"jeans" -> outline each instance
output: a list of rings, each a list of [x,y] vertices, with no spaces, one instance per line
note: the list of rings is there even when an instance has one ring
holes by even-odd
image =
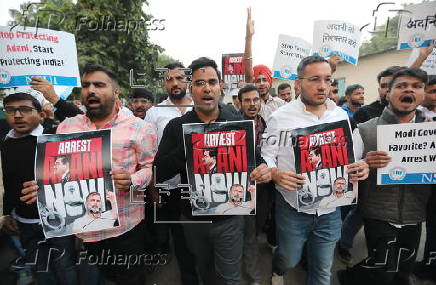
[[[307,254],[308,272],[306,285],[330,285],[331,269],[334,256],[334,250],[341,233],[341,218],[339,209],[329,214],[318,216],[298,212],[287,203],[280,194],[276,196],[276,223],[277,229],[278,247],[273,256],[273,271],[279,275],[283,275],[287,270],[294,267],[300,262],[304,245],[306,244],[307,248]]]
[[[363,220],[362,216],[359,211],[357,205],[352,205],[350,211],[346,215],[343,222],[341,233],[341,237],[339,243],[340,246],[347,249],[351,249],[353,246],[353,242],[356,235],[359,231],[363,224]]]
[[[36,272],[36,278],[39,285],[54,285],[58,284],[67,285],[74,285],[78,284],[78,276],[76,263],[75,236],[70,236],[45,239],[41,224],[27,224],[19,222],[20,236],[21,243],[25,251],[25,257],[26,263],[30,265]]]
[[[409,284],[409,276],[412,271],[416,257],[421,235],[421,224],[404,226],[400,228],[394,226],[385,221],[365,218],[364,223],[365,235],[369,254],[367,258],[353,267],[346,270],[343,275],[343,284],[364,285],[368,284],[377,285],[401,285]]]
[[[231,216],[233,217],[211,223],[183,223],[186,238],[188,247],[195,257],[203,284],[211,285],[214,284],[220,284],[233,285],[240,284],[244,229],[244,220],[243,216]],[[186,217],[182,216],[182,220],[189,221]],[[189,260],[184,262],[190,262]]]
[[[259,256],[260,258],[259,249],[256,233],[256,216],[244,216],[245,223],[244,234],[243,257],[244,268],[247,275],[252,282],[261,282],[262,278],[260,269]]]

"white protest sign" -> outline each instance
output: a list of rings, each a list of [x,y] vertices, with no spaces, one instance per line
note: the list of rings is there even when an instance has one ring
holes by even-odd
[[[311,44],[302,39],[296,37],[292,37],[287,35],[280,34],[279,36],[277,48],[273,66],[273,77],[276,78],[292,80],[296,80],[297,76],[297,69],[298,65],[302,59],[310,54]]]
[[[342,60],[346,61],[354,65],[357,65],[359,52],[359,44],[361,33],[358,26],[342,21],[320,20],[322,21],[315,21],[313,36],[313,47],[312,51],[313,55],[324,56],[322,57],[328,58],[335,54],[339,54]]]
[[[386,167],[377,169],[377,185],[400,184],[436,184],[436,122],[426,122],[424,123],[396,124],[397,125],[383,125],[377,126],[377,150],[387,152],[392,159]]]
[[[428,46],[431,40],[436,38],[436,1],[430,2],[407,6],[403,9],[406,11],[402,13],[399,25],[399,36],[397,48],[398,50],[424,47]]]
[[[436,75],[436,48],[433,48],[432,52],[422,64],[420,68],[425,71],[426,71],[428,75]],[[407,65],[407,66],[411,66],[419,56],[419,49],[413,49],[408,60]]]
[[[73,34],[45,29],[30,27],[20,27],[18,26],[11,29],[11,27],[0,27],[0,88],[7,88],[29,86],[30,76],[39,76],[51,82],[58,91],[60,86],[70,90],[74,87],[80,86],[80,81],[77,58],[75,38]]]

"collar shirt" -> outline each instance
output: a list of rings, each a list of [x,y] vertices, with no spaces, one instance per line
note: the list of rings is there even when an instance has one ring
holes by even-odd
[[[141,186],[141,189],[150,182],[152,175],[152,163],[157,150],[156,139],[156,135],[151,125],[138,118],[126,114],[122,111],[119,111],[110,122],[106,123],[101,129],[112,128],[112,169],[118,169],[123,168],[131,174],[131,181],[133,186]],[[132,203],[129,192],[122,192],[115,189],[120,224],[118,227],[104,230],[79,234],[77,236],[87,242],[94,242],[121,235],[133,228],[144,218],[144,203]],[[57,130],[58,134],[97,130],[95,124],[85,115],[77,115],[76,117],[68,118],[60,124]]]
[[[268,98],[265,102],[262,98],[261,100],[261,110],[260,108],[259,114],[266,122],[271,115],[271,114],[280,107],[286,104],[286,102],[278,97],[274,97],[269,94],[268,93]]]
[[[40,124],[28,135],[34,136],[38,136],[43,134],[43,128],[41,124]],[[9,138],[16,139],[17,137],[16,131],[14,129],[10,129],[5,138],[5,140]]]
[[[326,100],[327,109],[320,119],[313,113],[307,111],[303,102],[299,98],[290,102],[272,114],[270,118],[267,122],[267,127],[264,134],[264,138],[262,148],[262,157],[270,168],[277,168],[281,170],[289,170],[295,172],[295,160],[293,148],[291,142],[291,137],[292,129],[303,128],[326,123],[330,123],[343,120],[348,120],[348,114],[329,99]],[[276,188],[284,198],[286,202],[297,210],[297,191],[288,191],[277,185]],[[353,132],[353,141],[355,161],[361,158],[363,150],[363,143],[357,128]],[[335,208],[328,209],[306,210],[301,212],[309,214],[315,214],[319,215],[326,214],[333,212]]]
[[[155,106],[151,107],[146,113],[144,120],[150,123],[155,131],[157,135],[157,143],[159,144],[162,138],[163,132],[165,128],[169,121],[177,117],[181,117],[184,113],[182,113],[180,109],[168,98]],[[180,175],[176,175],[176,176],[162,183],[167,184],[169,189],[176,189],[181,182]],[[192,107],[187,107],[185,113],[192,110]]]

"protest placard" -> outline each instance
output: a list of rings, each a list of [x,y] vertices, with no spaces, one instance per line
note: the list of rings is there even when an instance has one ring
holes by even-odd
[[[37,145],[35,175],[39,188],[37,192],[37,205],[44,233],[47,238],[63,236],[74,234],[113,228],[119,225],[118,216],[118,210],[113,183],[110,173],[111,169],[111,129],[78,133],[49,135],[38,136]]]
[[[245,74],[244,53],[236,53],[232,54],[222,54],[222,68],[223,80],[227,85],[229,90],[237,88],[237,83],[241,81],[245,83]]]
[[[313,47],[312,51],[313,55],[324,56],[322,57],[328,58],[335,54],[339,54],[342,60],[346,61],[354,65],[357,65],[359,52],[359,43],[361,35],[360,28],[347,22],[341,21],[319,20],[321,21],[315,21],[313,36]]]
[[[297,76],[297,69],[298,65],[302,59],[310,54],[311,44],[302,39],[296,37],[292,37],[287,35],[280,34],[279,36],[277,48],[273,66],[273,77],[275,78],[291,80],[296,80]]]
[[[255,182],[250,180],[250,174],[255,167],[254,121],[236,121],[232,122],[213,123],[207,124],[199,123],[183,125],[184,140],[188,181],[191,186],[191,203],[193,216],[214,215],[246,215],[255,214],[256,190]]]
[[[398,184],[436,184],[436,122],[426,122],[424,123],[396,124],[397,125],[381,125],[377,126],[377,150],[383,151],[387,152],[392,159],[385,168],[377,168],[377,181],[378,185]]]
[[[399,26],[399,36],[397,48],[399,50],[425,47],[429,45],[431,40],[436,38],[436,0],[431,2],[429,2],[413,5],[405,6],[404,11],[401,15]]]
[[[69,33],[40,28],[15,26],[17,27],[0,27],[0,88],[8,88],[12,87],[29,86],[30,76],[39,76],[49,81],[55,86],[57,91],[62,87],[71,91],[72,88],[80,86],[80,80],[78,67],[76,45],[74,35]],[[61,92],[61,97],[64,97]]]
[[[352,184],[349,180],[347,170],[348,165],[354,162],[353,143],[350,128],[347,120],[341,121],[292,130],[291,133],[295,159],[295,167],[296,173],[302,174],[306,179],[306,183],[297,190],[297,201],[298,211],[305,210],[312,210],[320,208],[333,208],[353,204],[357,202],[357,183]]]
[[[436,75],[436,47],[435,49],[434,47],[432,52],[422,64],[420,68],[425,71],[426,71],[428,75]],[[415,48],[411,53],[408,60],[407,65],[407,66],[411,66],[419,56],[419,49]]]

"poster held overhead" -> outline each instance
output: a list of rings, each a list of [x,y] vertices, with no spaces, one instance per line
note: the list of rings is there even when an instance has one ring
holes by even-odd
[[[275,78],[291,80],[297,80],[297,69],[298,65],[303,58],[310,55],[311,44],[302,39],[296,37],[292,37],[287,35],[280,34],[279,36],[277,48],[273,66],[273,77]]]
[[[328,58],[335,54],[338,54],[342,60],[346,61],[354,65],[357,65],[359,53],[359,43],[361,35],[359,27],[347,22],[341,21],[322,20],[314,22],[313,42],[312,55],[322,56]]]

